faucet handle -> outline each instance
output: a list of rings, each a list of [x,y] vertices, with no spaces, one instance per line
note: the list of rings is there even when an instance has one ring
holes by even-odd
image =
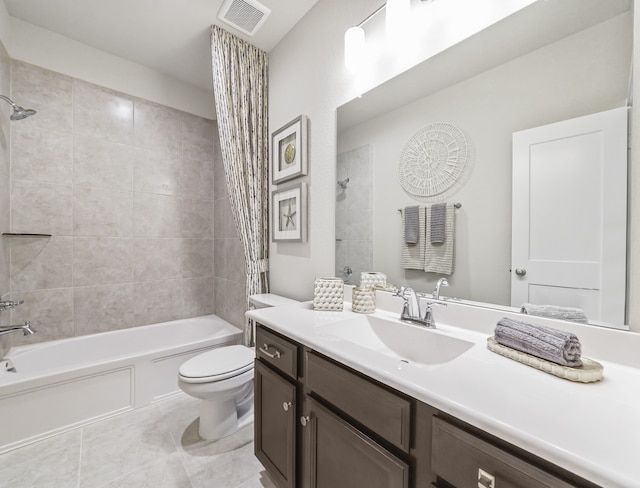
[[[19,301],[0,301],[0,312],[8,310],[16,307],[24,303],[24,299]]]

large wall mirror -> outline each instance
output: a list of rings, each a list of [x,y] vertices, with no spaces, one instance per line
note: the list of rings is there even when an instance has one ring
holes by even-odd
[[[398,162],[405,143],[416,130],[435,122],[447,122],[463,130],[472,148],[473,168],[468,181],[446,202],[462,204],[456,211],[454,272],[447,277],[449,286],[441,291],[446,296],[489,305],[511,306],[512,196],[512,139],[515,132],[627,106],[629,98],[633,35],[633,21],[630,0],[540,0],[517,13],[338,108],[336,207],[336,274],[357,285],[361,271],[378,271],[386,273],[388,282],[398,285],[408,284],[418,291],[431,293],[441,275],[401,268],[402,219],[399,210],[407,206],[424,204],[413,199],[404,192],[398,179]],[[612,327],[625,328],[624,323],[611,323]]]

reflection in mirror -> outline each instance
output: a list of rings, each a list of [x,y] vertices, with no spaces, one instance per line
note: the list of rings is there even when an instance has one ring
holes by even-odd
[[[468,181],[448,202],[460,202],[464,205],[456,211],[454,272],[448,277],[447,296],[499,306],[511,306],[512,186],[512,137],[515,132],[620,107],[627,106],[632,44],[632,19],[629,0],[548,0],[535,3],[510,17],[338,108],[338,180],[350,179],[345,189],[336,184],[336,274],[342,277],[344,268],[352,268],[351,283],[358,284],[360,270],[374,270],[386,273],[390,284],[407,284],[420,291],[431,293],[442,275],[401,268],[401,220],[397,209],[425,203],[415,201],[402,190],[397,175],[399,156],[407,140],[416,129],[438,121],[454,124],[465,132],[474,148],[475,159],[473,171]],[[624,328],[620,322],[608,325]]]

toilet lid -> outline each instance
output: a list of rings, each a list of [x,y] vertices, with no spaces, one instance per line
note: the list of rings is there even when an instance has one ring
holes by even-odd
[[[252,368],[255,357],[255,353],[254,349],[241,345],[234,345],[219,348],[200,354],[190,359],[181,365],[179,369],[179,374],[186,378],[206,378],[210,377],[212,381],[217,381],[242,374]]]

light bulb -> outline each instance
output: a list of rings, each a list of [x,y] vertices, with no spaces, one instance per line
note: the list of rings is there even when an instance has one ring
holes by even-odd
[[[360,27],[354,26],[345,31],[345,64],[348,69],[352,71],[356,71],[362,67],[365,55],[365,35],[364,30]]]

